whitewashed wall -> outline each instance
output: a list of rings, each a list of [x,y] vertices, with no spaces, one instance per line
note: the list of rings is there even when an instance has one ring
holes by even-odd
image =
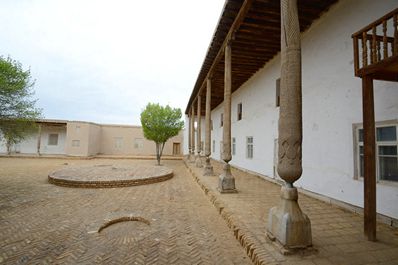
[[[34,134],[29,137],[28,137],[23,141],[20,143],[16,145],[11,148],[11,152],[13,153],[17,152],[29,154],[36,154],[37,152],[37,139],[38,135],[36,134]],[[7,149],[5,143],[6,142],[2,139],[0,142],[0,153],[7,153]]]
[[[41,138],[41,142],[40,153],[43,154],[65,154],[66,132],[66,127],[50,127],[44,126],[42,127]],[[48,141],[50,133],[51,134],[58,134],[58,144],[56,145],[48,145]],[[21,145],[22,147],[22,142]]]
[[[61,127],[43,126],[41,134],[41,143],[40,154],[65,154],[66,127]],[[37,138],[39,134],[35,133],[18,144],[12,147],[11,149],[13,153],[17,152],[23,154],[37,154]],[[58,134],[58,145],[48,145],[48,139],[50,134]],[[0,146],[0,153],[7,153],[7,150],[4,141],[1,141]]]
[[[303,91],[303,177],[296,183],[298,187],[358,206],[363,207],[363,181],[354,179],[353,124],[362,123],[361,79],[354,77],[352,43],[351,34],[397,7],[396,1],[355,1],[345,0],[335,5],[302,35]],[[279,109],[275,107],[275,82],[280,76],[280,56],[278,55],[232,95],[232,137],[236,137],[236,154],[231,161],[233,165],[273,177],[274,153],[274,143],[278,136],[277,132]],[[375,103],[376,121],[398,119],[398,83],[384,82],[375,82]],[[398,185],[377,183],[377,211],[385,215],[398,218]],[[220,125],[220,115],[223,111],[222,103],[212,111],[213,127],[212,138],[216,143],[216,150],[211,154],[214,159],[220,159],[220,141],[222,141],[222,129]],[[246,136],[254,137],[254,159],[246,158]],[[237,121],[237,103],[243,104],[243,120]]]

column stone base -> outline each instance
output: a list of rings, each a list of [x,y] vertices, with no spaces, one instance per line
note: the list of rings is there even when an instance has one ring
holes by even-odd
[[[195,161],[196,167],[200,168],[203,167],[202,159],[200,155],[201,154],[197,154],[196,156],[196,160]]]
[[[283,186],[281,190],[281,197],[279,205],[270,209],[268,219],[267,235],[272,240],[276,240],[286,249],[304,249],[312,246],[311,224],[309,218],[301,210],[298,204],[298,193],[296,187],[291,187]]]
[[[235,179],[231,173],[230,165],[227,162],[223,167],[223,172],[219,177],[219,181],[217,190],[221,193],[237,193],[237,191],[235,187]]]
[[[208,157],[206,157],[206,160],[204,168],[204,174],[202,175],[207,176],[214,176],[214,172],[213,167],[210,163],[210,158]]]
[[[191,153],[189,156],[189,162],[191,163],[195,163],[195,157],[194,153]]]

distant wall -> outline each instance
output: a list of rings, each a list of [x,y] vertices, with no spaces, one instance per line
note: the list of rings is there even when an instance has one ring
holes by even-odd
[[[101,151],[101,126],[97,124],[92,124],[90,123],[88,127],[89,127],[88,135],[88,155],[91,156],[99,154]]]
[[[65,121],[65,124],[55,125],[49,125],[42,121],[40,154],[65,154],[71,156],[94,156],[98,154],[109,155],[117,155],[146,156],[155,155],[156,150],[154,142],[144,138],[142,127],[138,126],[114,125],[104,125],[87,122],[75,121]],[[178,135],[168,140],[163,151],[163,155],[182,155],[183,151],[183,129]],[[37,150],[38,134],[36,133],[19,144],[12,147],[12,152],[27,154],[36,154]],[[0,153],[7,153],[6,147],[4,142],[0,140]],[[49,140],[51,134],[57,134],[57,143],[55,144]]]
[[[110,155],[155,155],[156,150],[155,147],[155,143],[146,139],[143,134],[142,128],[138,126],[106,125],[101,125],[101,154]],[[180,150],[179,154],[182,154],[183,142],[183,132],[181,131],[178,136],[171,138],[166,144],[164,148],[163,155],[173,155],[173,144],[180,144]]]
[[[72,121],[67,123],[67,137],[66,150],[66,154],[72,156],[89,156],[89,141],[90,127],[90,123],[80,122],[76,122]]]

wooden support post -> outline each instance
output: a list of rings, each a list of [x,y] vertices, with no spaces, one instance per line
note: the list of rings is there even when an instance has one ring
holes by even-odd
[[[189,112],[188,115],[188,149],[189,151],[188,156],[188,160],[192,159],[191,158],[191,151],[192,153],[191,148],[192,150],[191,143],[191,129],[192,131],[191,124],[191,118],[192,120],[191,112]]]
[[[223,145],[222,160],[228,163],[232,159],[231,148],[231,97],[232,75],[232,71],[231,54],[232,54],[230,41],[225,48],[225,69],[224,92],[224,98],[223,131]]]
[[[301,47],[300,30],[297,0],[281,0],[281,68],[280,91],[280,103],[278,133],[278,163],[277,170],[279,175],[285,182],[281,189],[280,201],[278,206],[271,208],[269,212],[267,232],[269,237],[278,242],[287,250],[310,247],[312,243],[311,223],[307,215],[302,212],[298,203],[298,192],[293,183],[301,177],[302,173],[302,86]]]
[[[194,163],[195,161],[195,130],[194,123],[195,115],[194,108],[192,105],[191,110],[191,121],[190,119],[191,125],[191,140],[190,138],[191,146],[191,153],[190,162]]]
[[[364,76],[362,79],[363,112],[363,121],[364,143],[364,232],[369,241],[376,241],[376,172],[375,139],[375,126],[374,107],[373,84],[373,79],[369,76]]]
[[[205,151],[206,161],[204,169],[204,175],[207,176],[214,176],[213,167],[210,163],[211,147],[211,80],[209,77],[207,80],[206,94],[205,123]]]
[[[198,95],[197,102],[197,142],[196,147],[197,145],[197,152],[196,163],[196,167],[202,167],[201,152],[201,147],[202,149],[201,142],[201,97],[202,96]]]
[[[232,160],[231,147],[231,99],[232,77],[232,58],[231,41],[229,41],[225,47],[225,54],[224,87],[224,97],[223,132],[223,144],[222,159],[225,163],[223,169],[223,173],[219,176],[219,180],[218,189],[221,193],[233,193],[237,192],[235,185],[235,179],[231,173],[230,164],[228,163]]]
[[[38,126],[38,131],[37,146],[37,155],[41,156],[40,155],[41,141],[41,139],[42,126],[40,123]]]

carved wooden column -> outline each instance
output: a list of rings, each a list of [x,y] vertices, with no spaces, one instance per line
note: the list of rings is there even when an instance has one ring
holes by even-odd
[[[206,98],[206,102],[205,123],[205,151],[206,161],[204,169],[204,175],[207,176],[213,176],[214,174],[213,167],[210,162],[211,148],[211,79],[209,78],[207,79]]]
[[[225,48],[225,64],[224,95],[224,103],[223,126],[223,146],[222,159],[225,163],[223,167],[223,173],[219,176],[219,180],[218,189],[221,193],[232,193],[237,192],[235,185],[235,180],[231,172],[229,162],[232,158],[231,149],[231,83],[232,79],[231,44],[229,40]]]
[[[278,159],[278,173],[285,183],[281,190],[280,204],[269,211],[268,234],[271,239],[275,239],[287,249],[304,248],[312,245],[311,226],[309,218],[302,212],[298,204],[298,194],[297,190],[292,184],[299,179],[302,173],[302,105],[301,82],[301,55],[300,32],[297,5],[297,0],[281,0],[281,75],[280,98],[280,112],[279,116],[278,141],[279,148]]]
[[[190,158],[190,162],[193,163],[195,162],[195,129],[194,124],[195,116],[194,107],[194,103],[192,103],[191,112],[191,118],[190,122],[191,126],[191,147]]]
[[[39,122],[38,128],[38,132],[37,145],[37,155],[39,155],[40,157],[41,153],[40,155],[41,142],[41,138],[42,126]]]
[[[201,152],[202,147],[201,142],[201,97],[202,96],[198,95],[197,102],[197,145],[196,143],[197,148],[196,165],[196,167],[202,167]]]

